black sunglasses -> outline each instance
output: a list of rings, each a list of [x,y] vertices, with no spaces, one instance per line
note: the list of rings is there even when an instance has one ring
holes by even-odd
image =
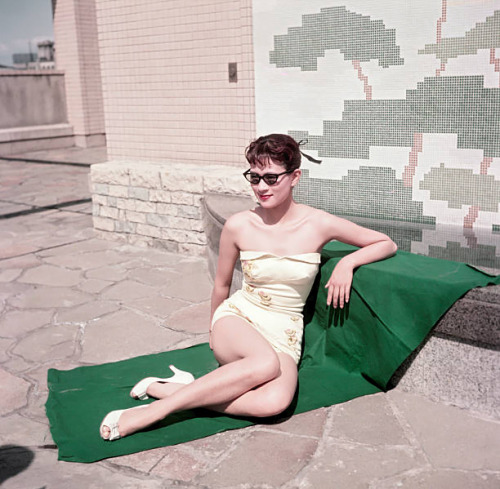
[[[253,172],[249,169],[243,173],[244,177],[253,185],[258,185],[262,179],[267,185],[271,186],[276,184],[280,175],[288,174],[293,173],[294,169],[277,174],[271,173],[267,173],[263,175],[259,175],[258,173]]]

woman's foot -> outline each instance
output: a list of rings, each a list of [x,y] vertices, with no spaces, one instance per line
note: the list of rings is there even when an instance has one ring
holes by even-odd
[[[152,382],[147,389],[147,395],[152,398],[158,399],[162,399],[169,396],[173,394],[179,390],[185,387],[185,384],[173,383]]]
[[[131,390],[130,394],[131,398],[143,400],[148,399],[150,396],[160,398],[154,394],[154,390],[150,387],[155,384],[172,384],[178,386],[169,393],[171,393],[188,384],[194,381],[194,376],[189,372],[178,369],[175,366],[171,365],[169,367],[174,374],[173,376],[168,378],[148,377],[141,380]],[[159,397],[164,397],[170,394],[166,393]],[[167,392],[171,391],[167,388]],[[158,392],[162,393],[165,391],[160,391]]]
[[[102,439],[109,441],[113,441],[133,433],[143,428],[148,425],[147,418],[148,413],[146,411],[140,412],[133,412],[140,408],[145,409],[149,406],[138,406],[130,409],[112,411],[105,416],[100,426],[100,434]]]

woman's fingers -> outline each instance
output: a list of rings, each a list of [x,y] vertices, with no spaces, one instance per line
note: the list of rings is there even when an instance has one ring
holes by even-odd
[[[327,294],[327,306],[330,306],[332,302],[333,298],[333,286],[329,281],[324,287],[328,289]]]
[[[341,290],[340,286],[336,286],[334,287],[333,302],[333,307],[336,308],[339,304],[340,299],[341,295]]]
[[[334,269],[325,287],[328,288],[327,302],[327,306],[333,305],[334,309],[338,307],[343,308],[348,301],[353,277],[353,271],[352,266],[341,261],[340,261]]]
[[[338,307],[342,308],[349,302],[350,294],[350,287],[345,285],[336,285],[329,283],[324,288],[328,288],[327,299],[327,306],[333,305],[334,309]]]

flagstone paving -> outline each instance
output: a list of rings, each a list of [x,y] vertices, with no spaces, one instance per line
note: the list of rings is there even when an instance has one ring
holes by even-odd
[[[58,462],[43,408],[47,397],[46,375],[49,368],[68,369],[207,342],[211,287],[205,259],[99,240],[93,234],[90,203],[44,210],[35,206],[88,198],[87,167],[33,164],[0,159],[0,214],[10,213],[13,209],[37,211],[0,219],[0,485],[4,488],[184,488],[383,489],[402,488],[463,489],[491,489],[500,487],[500,423],[483,415],[442,404],[397,389],[301,414],[277,424],[265,423],[170,447],[160,448],[90,464]],[[55,153],[61,161],[93,162],[103,152],[81,150]],[[37,158],[50,158],[52,154],[42,151]],[[52,185],[35,185],[49,179]]]

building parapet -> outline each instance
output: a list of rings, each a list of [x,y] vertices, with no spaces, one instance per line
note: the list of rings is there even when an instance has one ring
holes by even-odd
[[[64,71],[56,69],[46,69],[42,70],[32,69],[19,69],[5,68],[0,71],[0,76],[40,76],[55,75],[59,75],[64,76]]]

